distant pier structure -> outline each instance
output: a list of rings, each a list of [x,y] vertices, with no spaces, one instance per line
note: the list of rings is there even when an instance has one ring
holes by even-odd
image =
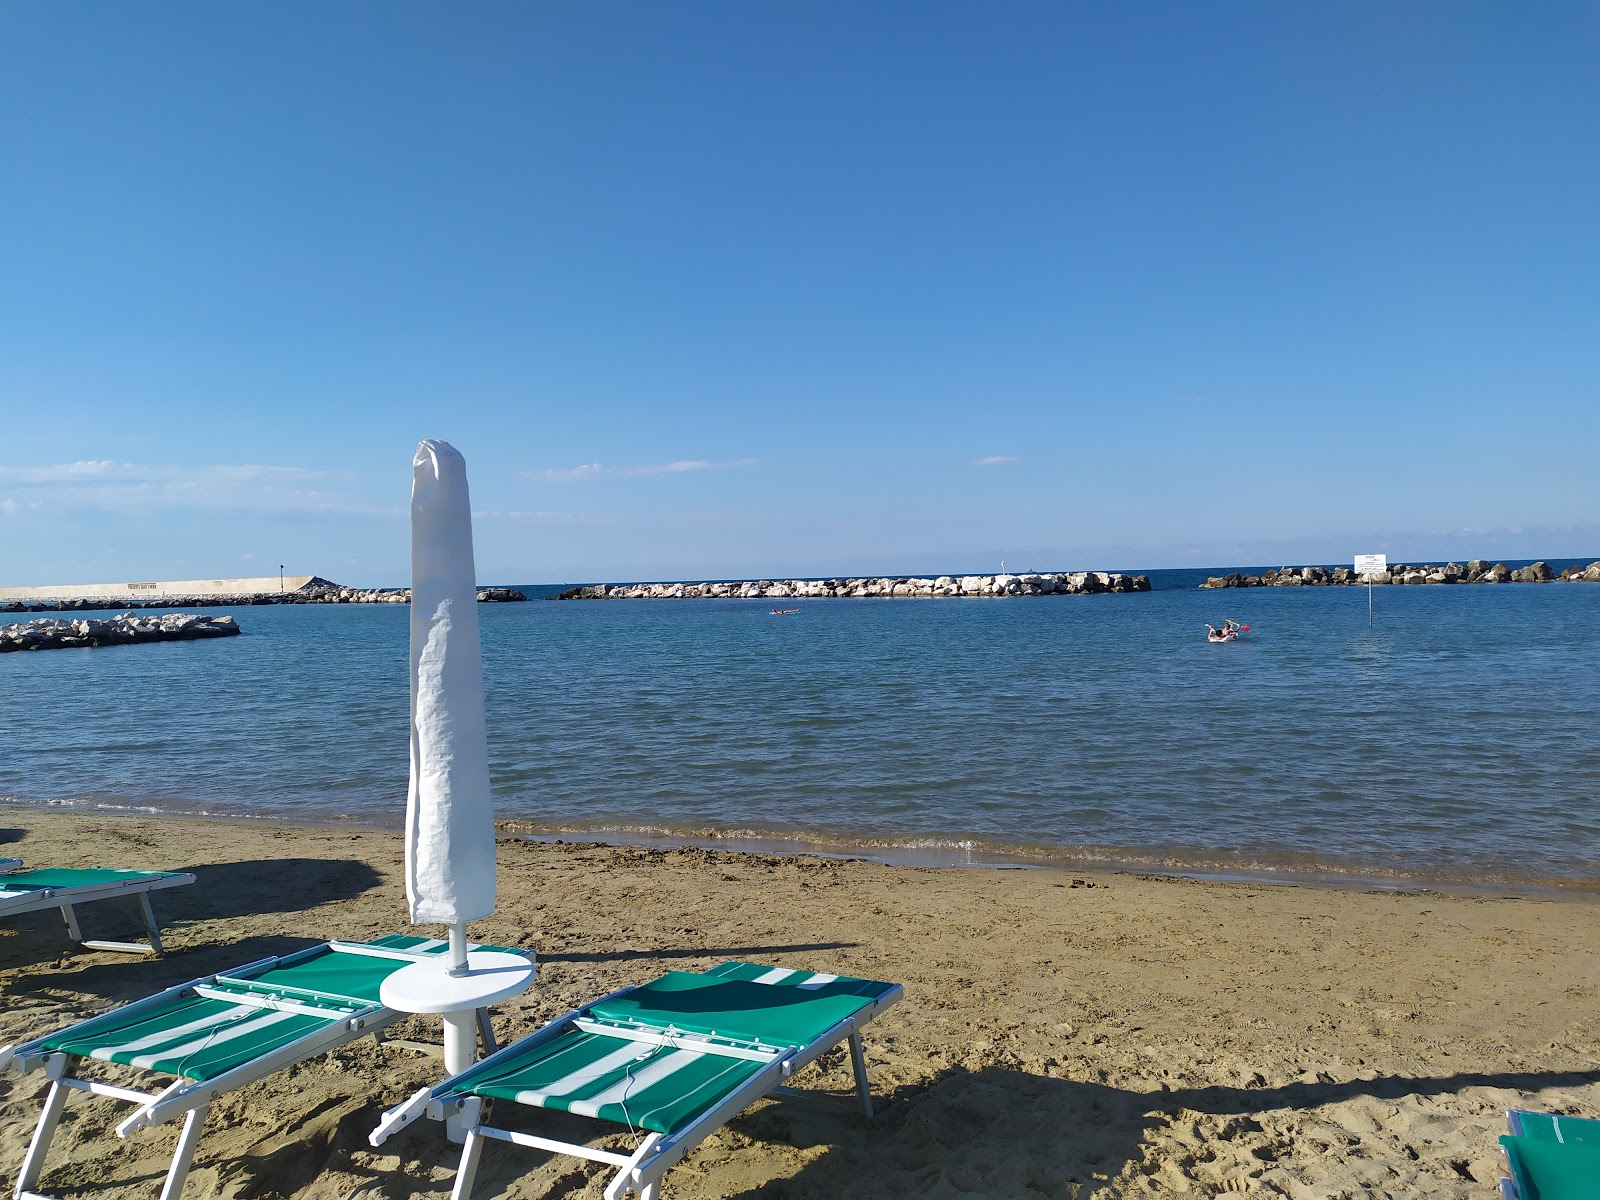
[[[39,586],[0,588],[0,613],[189,607],[194,606],[308,604],[409,604],[410,588],[350,588],[317,576],[282,576]],[[527,597],[518,589],[503,587],[479,587],[478,600],[485,603],[524,601]]]
[[[137,601],[200,598],[228,599],[258,595],[294,592],[313,582],[316,576],[269,576],[215,579],[78,584],[23,587],[0,587],[0,600],[47,601],[80,599],[89,600]]]

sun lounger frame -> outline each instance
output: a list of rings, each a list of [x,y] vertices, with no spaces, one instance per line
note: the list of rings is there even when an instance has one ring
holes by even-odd
[[[0,918],[51,908],[60,908],[70,939],[85,948],[117,952],[162,955],[164,951],[159,930],[149,898],[150,891],[195,883],[197,876],[187,872],[148,872],[142,876],[75,886],[40,887],[20,895],[0,897]],[[120,897],[130,897],[136,900],[149,939],[148,943],[84,939],[74,906]],[[6,876],[22,869],[21,860],[0,860],[0,888],[6,887]]]
[[[767,1096],[814,1095],[784,1086],[781,1082],[845,1041],[849,1044],[857,1101],[866,1120],[874,1115],[860,1030],[880,1013],[900,1000],[904,989],[896,983],[861,1009],[804,1045],[756,1051],[751,1042],[593,1019],[590,1010],[637,989],[625,987],[554,1019],[531,1034],[433,1088],[420,1090],[405,1102],[388,1111],[369,1139],[374,1147],[424,1114],[464,1133],[464,1143],[451,1200],[468,1200],[486,1138],[602,1163],[618,1168],[604,1189],[605,1200],[619,1200],[628,1191],[636,1192],[641,1200],[659,1200],[662,1176],[701,1141],[756,1101]],[[649,1131],[631,1155],[483,1124],[483,1097],[448,1094],[477,1077],[490,1074],[537,1046],[574,1030],[763,1062],[765,1067],[685,1125],[665,1135]]]
[[[409,1014],[358,998],[280,985],[257,991],[252,978],[271,970],[292,966],[328,951],[415,961],[432,958],[442,942],[424,942],[422,947],[386,947],[332,940],[283,956],[263,958],[228,971],[192,980],[16,1046],[0,1047],[0,1071],[14,1065],[21,1074],[42,1068],[51,1083],[41,1116],[23,1162],[15,1193],[16,1200],[56,1200],[35,1190],[69,1090],[78,1090],[134,1105],[136,1111],[115,1127],[120,1139],[138,1130],[183,1117],[183,1124],[159,1200],[176,1200],[181,1194],[210,1104],[224,1093],[248,1085],[294,1063],[317,1056],[366,1035],[378,1036],[387,1026]],[[180,1078],[160,1092],[148,1092],[69,1075],[72,1060],[81,1056],[47,1049],[45,1043],[69,1031],[80,1036],[191,994],[236,1004],[327,1018],[329,1023],[205,1081]],[[489,1049],[494,1046],[485,1011],[478,1011],[479,1028]]]

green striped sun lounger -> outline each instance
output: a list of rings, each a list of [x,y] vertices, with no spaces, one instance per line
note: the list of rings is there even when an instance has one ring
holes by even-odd
[[[861,1111],[870,1119],[872,1111],[860,1030],[903,995],[899,984],[728,961],[702,974],[671,972],[643,986],[623,989],[554,1020],[518,1042],[389,1111],[370,1138],[374,1146],[423,1115],[449,1122],[466,1133],[452,1200],[468,1197],[486,1138],[602,1162],[617,1169],[603,1193],[610,1200],[633,1190],[644,1200],[657,1200],[662,1175],[705,1137],[761,1097],[790,1091],[781,1082],[835,1046],[849,1042]],[[485,1125],[483,1108],[488,1100],[558,1111],[628,1128],[643,1139],[631,1155]]]
[[[368,1034],[376,1035],[405,1014],[381,1004],[380,985],[394,971],[446,949],[445,941],[395,935],[369,943],[327,942],[287,956],[262,959],[230,971],[191,981],[24,1044],[0,1048],[0,1071],[9,1065],[24,1073],[42,1069],[51,1083],[36,1132],[25,1157],[16,1190],[17,1200],[50,1200],[35,1191],[69,1090],[79,1090],[131,1104],[136,1110],[115,1128],[119,1137],[183,1116],[184,1121],[160,1200],[175,1200],[181,1193],[209,1105],[222,1094]],[[173,1080],[155,1093],[75,1076],[84,1060],[99,1060]],[[488,1051],[495,1050],[486,1012],[479,1010],[478,1021]]]
[[[1507,1114],[1511,1135],[1498,1139],[1509,1163],[1510,1177],[1501,1180],[1502,1200],[1597,1200],[1600,1196],[1600,1121],[1590,1119],[1510,1109]]]
[[[149,899],[150,891],[195,883],[196,877],[192,873],[67,868],[22,870],[20,860],[0,860],[0,918],[50,908],[60,908],[71,940],[87,948],[134,953],[162,953],[160,934]],[[148,944],[84,939],[73,906],[122,897],[135,898],[150,940]]]

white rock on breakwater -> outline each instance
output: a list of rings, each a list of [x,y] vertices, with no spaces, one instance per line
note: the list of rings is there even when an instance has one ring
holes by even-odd
[[[195,614],[170,613],[159,616],[139,616],[130,612],[107,619],[45,619],[0,625],[0,652],[88,647],[233,636],[242,632],[232,616],[213,617]]]
[[[552,599],[641,599],[738,598],[782,600],[792,599],[888,597],[992,597],[1139,592],[1151,590],[1148,576],[1101,572],[1076,572],[1045,574],[1031,572],[1014,574],[925,577],[888,577],[812,580],[770,580],[711,583],[666,583],[586,586],[568,589]]]

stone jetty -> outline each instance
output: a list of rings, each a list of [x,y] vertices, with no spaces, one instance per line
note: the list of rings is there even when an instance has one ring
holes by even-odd
[[[1532,583],[1581,581],[1600,582],[1600,559],[1586,566],[1570,565],[1558,575],[1543,560],[1515,570],[1502,563],[1477,559],[1464,564],[1452,562],[1442,565],[1418,565],[1390,564],[1387,572],[1372,576],[1372,584],[1391,585]],[[1233,573],[1208,578],[1200,587],[1213,589],[1271,587],[1364,585],[1368,581],[1348,567],[1305,566],[1265,571],[1260,575]]]
[[[558,600],[589,599],[649,599],[732,598],[777,600],[830,598],[963,597],[967,598],[1141,592],[1150,590],[1149,576],[1087,571],[1049,574],[1043,573],[925,577],[894,577],[692,583],[688,582],[597,585],[571,588],[551,598]]]
[[[162,594],[143,599],[118,598],[114,602],[102,596],[58,596],[50,598],[0,598],[0,612],[56,612],[107,609],[150,609],[186,607],[304,604],[410,604],[409,588],[373,589],[349,588],[315,576],[292,590],[219,595],[202,594],[187,596]],[[479,588],[477,599],[483,603],[527,601],[525,594],[516,589],[499,587]]]
[[[150,642],[199,639],[233,636],[242,632],[232,616],[216,617],[184,613],[170,613],[157,616],[139,616],[128,612],[108,619],[44,619],[0,625],[0,652],[108,646]]]

